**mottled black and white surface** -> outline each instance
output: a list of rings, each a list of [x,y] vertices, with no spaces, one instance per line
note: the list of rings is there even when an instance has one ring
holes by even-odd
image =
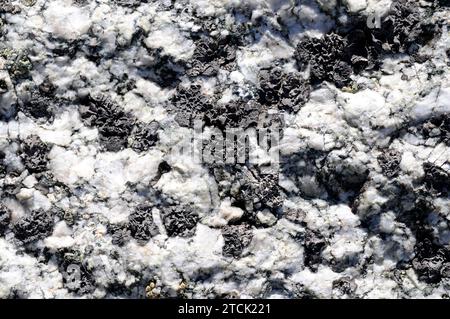
[[[450,5],[449,0],[180,0],[2,0],[0,6],[0,298],[169,298],[449,298],[450,284],[450,35],[449,31]],[[258,165],[219,165],[198,163],[173,151],[193,130],[193,119],[204,120],[207,130],[254,126],[258,118],[275,111],[283,116],[280,171],[264,175]]]

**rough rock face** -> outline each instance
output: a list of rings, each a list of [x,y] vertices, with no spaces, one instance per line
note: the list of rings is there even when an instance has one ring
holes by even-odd
[[[170,298],[448,298],[450,286],[450,5],[446,0],[241,1],[89,0],[9,0],[0,2],[0,298]]]

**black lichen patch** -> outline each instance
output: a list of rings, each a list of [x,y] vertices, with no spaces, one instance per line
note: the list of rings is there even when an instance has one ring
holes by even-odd
[[[30,78],[30,71],[32,70],[33,66],[27,51],[20,51],[9,48],[8,47],[0,46],[0,57],[4,59],[5,63],[4,67],[8,72],[10,76],[12,82],[15,83],[21,80]]]
[[[4,162],[5,157],[5,153],[2,151],[0,151],[0,178],[4,178],[7,172],[7,168]]]
[[[352,297],[357,287],[357,286],[354,281],[350,280],[352,279],[348,277],[343,277],[333,281],[332,286],[334,297],[341,298],[344,296]]]
[[[118,81],[117,87],[116,88],[116,92],[119,94],[123,95],[135,88],[136,81],[132,78],[128,78],[130,77],[126,74],[124,74]]]
[[[273,212],[280,208],[283,201],[278,182],[278,174],[257,174],[253,173],[252,177],[246,180],[246,182],[243,186],[242,190],[243,198],[246,203],[246,207],[250,206],[254,209],[263,208],[267,207]]]
[[[0,204],[0,236],[4,234],[7,229],[8,229],[10,221],[10,213],[7,207],[5,207],[1,202]]]
[[[384,196],[389,199],[383,207],[383,211],[393,211],[396,215],[396,220],[409,228],[415,239],[414,254],[413,258],[400,260],[397,266],[399,268],[407,268],[411,267],[416,273],[419,280],[429,284],[436,284],[440,282],[445,274],[446,266],[450,259],[450,254],[447,248],[439,242],[435,236],[433,227],[430,223],[430,214],[435,213],[435,208],[433,204],[433,193],[425,187],[413,188],[409,185],[404,185],[395,179],[392,183],[385,185],[381,191]],[[369,227],[369,231],[377,231],[376,228]]]
[[[256,226],[260,226],[256,216],[256,212],[266,209],[270,209],[271,213],[277,215],[283,201],[283,196],[278,183],[278,174],[268,172],[263,174],[262,172],[254,168],[249,168],[245,165],[238,164],[234,165],[213,165],[210,169],[212,174],[216,180],[219,188],[219,196],[222,198],[231,198],[233,206],[240,207],[245,211],[244,218],[249,223]]]
[[[170,113],[175,114],[175,119],[180,126],[187,127],[193,127],[196,120],[207,126],[217,128],[223,132],[228,128],[232,128],[245,130],[251,127],[255,128],[268,126],[274,124],[279,125],[282,121],[281,115],[269,116],[268,109],[266,106],[262,105],[253,99],[241,98],[224,103],[220,103],[216,95],[207,96],[202,93],[200,85],[192,85],[188,87],[179,86],[176,92],[172,98],[167,108]],[[268,119],[273,122],[267,123]]]
[[[153,121],[149,123],[140,123],[136,124],[131,132],[128,142],[129,147],[130,147],[137,152],[142,152],[147,151],[156,144],[159,138],[158,135],[158,131],[160,127],[159,122]]]
[[[8,92],[8,87],[7,83],[4,79],[0,79],[0,94],[4,94],[4,93]]]
[[[37,120],[53,121],[53,119],[55,110],[58,106],[58,101],[56,101],[54,97],[50,97],[54,90],[50,85],[45,84],[38,89],[32,89],[27,99],[19,103],[19,110],[23,112],[24,114]]]
[[[346,39],[335,33],[330,33],[321,38],[306,38],[298,43],[295,56],[297,63],[301,70],[304,70],[309,64],[310,68],[311,78],[310,76],[311,83],[316,84],[324,81],[328,81],[336,84],[336,86],[340,87],[344,86],[350,82],[351,68],[345,60],[345,52],[344,50],[347,45]]]
[[[244,130],[250,127],[257,127],[264,111],[262,106],[254,101],[233,101],[225,104],[215,104],[205,112],[204,119],[206,125],[216,127],[222,130],[229,128],[239,128]]]
[[[94,97],[90,95],[80,101],[81,105],[80,110],[81,117],[84,123],[88,126],[97,128],[99,132],[99,141],[106,151],[117,152],[125,148],[131,148],[137,152],[145,152],[155,145],[158,140],[159,123],[155,121],[148,123],[139,122],[133,115],[126,112],[117,104],[106,97]]]
[[[346,61],[351,64],[356,73],[364,69],[376,69],[382,64],[380,60],[383,54],[400,53],[407,53],[415,57],[419,48],[427,43],[437,35],[440,31],[440,27],[436,24],[430,22],[431,9],[419,8],[419,4],[417,1],[403,0],[394,1],[387,15],[381,18],[381,25],[370,27],[367,22],[367,17],[352,16],[348,24],[338,29],[338,33],[346,38],[348,45],[345,51],[346,57]]]
[[[208,97],[204,96],[201,91],[201,86],[197,85],[191,85],[188,87],[179,86],[175,94],[171,99],[171,103],[168,107],[168,111],[173,114],[175,114],[175,119],[180,126],[189,127],[193,126],[195,120],[203,120],[204,113],[208,110],[211,109],[213,104]]]
[[[82,105],[80,108],[81,117],[84,123],[89,126],[94,126],[98,129],[101,143],[107,151],[118,152],[127,146],[128,138],[132,131],[135,119],[125,112],[123,111],[121,107],[107,98],[103,97],[94,97],[90,95],[82,101],[81,100]]]
[[[338,156],[328,156],[320,170],[318,176],[322,184],[333,198],[341,198],[344,193],[348,192],[351,197],[353,198],[359,194],[361,189],[367,180],[369,173],[369,169],[365,165],[350,158],[342,158]]]
[[[435,284],[440,282],[442,278],[442,273],[441,271],[444,266],[448,262],[450,255],[448,250],[433,243],[430,238],[426,238],[416,243],[415,249],[416,255],[412,262],[412,265],[418,276],[419,280],[423,281],[429,284]]]
[[[425,59],[417,55],[419,48],[433,39],[440,31],[440,25],[430,21],[433,9],[427,8],[420,8],[418,1],[404,0],[399,0],[393,2],[388,14],[381,18],[381,26],[370,26],[367,16],[351,15],[346,23],[337,27],[333,32],[320,38],[311,38],[307,37],[298,43],[295,56],[298,65],[301,70],[305,70],[310,65],[311,84],[318,84],[324,81],[328,81],[340,88],[350,84],[352,74],[367,70],[378,69],[381,64],[382,56],[386,54],[406,53],[419,62]]]
[[[189,127],[193,127],[195,122],[198,121],[208,126],[215,127],[223,131],[227,128],[238,128],[244,130],[250,127],[257,127],[260,123],[267,113],[267,108],[263,106],[256,101],[252,100],[249,101],[240,99],[226,103],[218,103],[214,96],[210,97],[203,95],[199,85],[192,85],[188,87],[179,87],[171,100],[171,104],[167,107],[170,113],[175,114],[175,119],[180,126]]]
[[[13,198],[15,197],[17,193],[19,193],[21,187],[14,181],[16,180],[9,180],[5,179],[2,186],[1,190],[0,195],[2,198]]]
[[[414,210],[406,216],[402,217],[405,223],[413,232],[416,239],[416,243],[414,248],[415,256],[412,261],[411,264],[418,276],[419,280],[429,283],[437,283],[441,281],[443,273],[441,271],[450,260],[450,251],[442,245],[438,244],[433,235],[433,229],[428,222],[428,216],[434,209],[431,199],[423,190],[417,194]]]
[[[81,41],[77,39],[75,40],[67,40],[59,38],[50,37],[51,45],[50,49],[54,57],[62,57],[72,59],[75,57],[81,46]]]
[[[423,169],[425,173],[424,181],[427,187],[433,191],[436,191],[440,193],[447,193],[450,189],[450,174],[445,170],[441,168],[430,162],[423,163]]]
[[[148,205],[144,205],[136,208],[134,212],[129,216],[128,228],[131,232],[131,236],[137,240],[138,242],[145,243],[152,237],[158,234],[159,232],[157,227],[153,220],[152,211],[152,206]]]
[[[400,52],[415,53],[419,47],[416,46],[425,44],[434,37],[434,35],[438,32],[438,27],[430,23],[426,18],[430,15],[430,11],[420,11],[418,1],[404,0],[393,1],[389,15],[382,21],[382,27],[385,45],[388,44],[390,49],[394,52]]]
[[[274,68],[262,71],[259,75],[258,98],[259,103],[270,106],[275,106],[282,110],[295,113],[308,101],[311,89],[309,83],[298,74],[292,72],[286,73],[280,68]]]
[[[48,159],[48,155],[50,148],[47,144],[43,143],[37,135],[33,135],[28,137],[22,142],[20,152],[20,157],[24,165],[30,173],[39,173],[43,172],[47,169]]]
[[[187,70],[186,74],[189,76],[214,76],[218,74],[219,69],[232,70],[235,66],[236,51],[237,47],[240,43],[239,38],[232,34],[220,35],[216,37],[210,36],[206,37],[202,37],[195,42],[196,47],[192,59],[187,64]]]
[[[13,226],[13,230],[15,237],[21,241],[26,244],[42,239],[50,235],[53,229],[54,223],[54,219],[49,212],[42,210],[36,210],[31,212],[20,220]]]
[[[337,61],[333,66],[332,74],[331,75],[330,80],[335,83],[335,85],[339,88],[341,88],[349,84],[351,80],[351,76],[353,72],[351,67],[349,63],[345,61]]]
[[[222,254],[227,257],[233,257],[237,258],[240,257],[244,249],[250,245],[253,235],[250,225],[246,224],[242,224],[240,225],[235,225],[227,226],[222,229],[222,235],[224,240],[224,244],[222,248]]]
[[[163,223],[167,232],[168,236],[172,237],[177,236],[185,237],[189,237],[193,235],[195,231],[195,228],[199,220],[198,214],[193,211],[192,208],[185,206],[170,206],[168,207],[164,207],[162,214],[163,219]]]
[[[400,169],[399,164],[400,166],[401,158],[401,153],[395,150],[389,149],[390,150],[386,150],[381,154],[377,158],[380,165],[382,169],[384,175],[391,178],[397,176]]]
[[[116,4],[120,6],[134,8],[139,7],[142,3],[146,3],[149,1],[147,0],[112,0],[112,3]]]

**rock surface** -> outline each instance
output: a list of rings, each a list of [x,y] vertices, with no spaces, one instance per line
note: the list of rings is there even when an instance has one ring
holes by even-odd
[[[53,0],[9,0],[0,2],[0,298],[336,298],[449,298],[450,281],[450,4],[443,0],[348,0],[344,1],[222,0]],[[280,130],[278,169],[265,172],[261,150],[254,151],[260,162],[234,164],[196,161],[187,153],[174,152],[195,132],[195,120],[204,121],[204,134],[217,138],[231,128],[253,129],[263,120],[266,126],[277,124]]]

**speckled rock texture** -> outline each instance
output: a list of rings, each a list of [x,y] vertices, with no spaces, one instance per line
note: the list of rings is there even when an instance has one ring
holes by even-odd
[[[450,4],[448,0],[2,0],[0,4],[0,298],[450,298]],[[279,129],[279,144],[271,146],[279,153],[279,166],[267,172],[259,149],[249,149],[259,162],[226,163],[197,161],[187,152],[178,151],[196,131],[195,122],[202,121],[204,134],[212,139],[232,128],[253,129],[262,121]]]

